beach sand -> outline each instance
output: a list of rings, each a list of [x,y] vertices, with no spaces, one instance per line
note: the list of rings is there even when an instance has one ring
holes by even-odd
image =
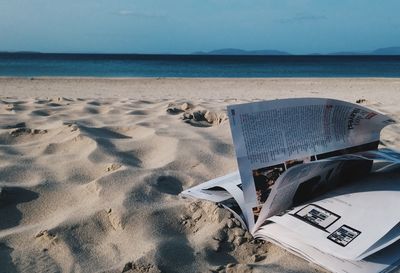
[[[0,78],[0,205],[0,272],[325,272],[319,268],[271,244],[254,241],[238,224],[228,212],[211,203],[184,200],[177,196],[182,190],[236,170],[237,166],[225,109],[229,104],[289,97],[326,97],[346,100],[352,102],[362,98],[365,105],[390,114],[396,118],[400,118],[400,79],[156,79],[46,78]],[[400,148],[400,126],[393,125],[383,130],[382,142],[389,147]],[[195,111],[200,110],[209,111],[208,121],[183,121],[181,107]],[[175,107],[178,111],[167,112],[168,107]]]

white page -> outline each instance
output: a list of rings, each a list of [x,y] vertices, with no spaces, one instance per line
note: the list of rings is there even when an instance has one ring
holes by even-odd
[[[394,243],[400,239],[400,223],[398,223],[395,227],[390,230],[386,235],[379,240],[362,254],[360,258],[364,258],[367,257],[376,252]]]
[[[314,247],[301,242],[301,236],[276,223],[271,223],[262,227],[257,233],[257,237],[266,240],[268,240],[307,260],[335,273],[377,273],[384,272],[388,273],[397,267],[400,261],[400,242],[397,242],[379,252],[376,253],[360,261],[352,261],[338,258],[327,254]]]
[[[221,186],[228,184],[237,185],[241,184],[239,172],[234,172],[224,176],[213,179],[181,192],[179,196],[207,200],[213,202],[221,202],[228,199],[232,197],[230,193],[226,191],[218,191],[208,190],[217,187],[225,188]]]
[[[399,223],[400,211],[396,208],[400,207],[400,190],[399,175],[382,173],[372,175],[354,184],[341,188],[329,193],[329,196],[322,196],[317,200],[305,205],[299,206],[281,216],[274,216],[268,219],[277,223],[300,235],[305,243],[318,248],[322,251],[341,258],[353,260],[361,259],[366,251],[373,252],[370,248],[395,227]],[[396,234],[390,237],[395,238]]]
[[[236,214],[240,215],[241,219],[239,219],[242,223],[243,227],[247,227],[249,230],[249,227],[247,223],[249,222],[248,219],[253,216],[251,210],[250,210],[246,207],[245,206],[243,192],[241,188],[241,182],[240,184],[234,183],[227,183],[223,185],[222,185],[232,196],[235,200],[239,206],[241,214],[236,212]]]
[[[231,211],[237,219],[241,222],[243,227],[248,227],[248,218],[252,216],[251,210],[246,209],[243,196],[243,192],[241,188],[241,182],[240,177],[238,172],[234,172],[224,176],[216,178],[181,192],[180,195],[185,198],[186,197],[205,200],[222,204],[223,206]],[[212,190],[217,187],[225,190]],[[230,199],[234,198],[234,203]]]
[[[263,203],[263,198],[257,198],[257,194],[255,182],[255,170],[279,174],[285,171],[288,162],[294,160],[305,162],[311,160],[313,156],[360,145],[378,142],[380,130],[385,126],[395,122],[387,116],[359,105],[336,100],[316,98],[300,98],[258,102],[239,105],[228,106],[228,111],[234,145],[244,192],[244,198],[246,206],[258,210]]]

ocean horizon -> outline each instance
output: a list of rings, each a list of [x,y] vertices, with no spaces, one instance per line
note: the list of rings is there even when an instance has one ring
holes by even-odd
[[[79,54],[57,53],[0,53],[0,76],[5,77],[145,77],[198,77],[202,78],[219,77],[224,78],[237,77],[242,78],[301,77],[386,77],[391,78],[400,77],[400,56],[354,55],[246,55],[185,55],[163,54]]]

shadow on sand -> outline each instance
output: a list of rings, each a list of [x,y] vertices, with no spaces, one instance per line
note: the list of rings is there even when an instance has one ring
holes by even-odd
[[[17,187],[6,187],[2,188],[0,196],[0,230],[6,229],[14,227],[18,225],[22,217],[22,213],[18,210],[17,205],[21,203],[29,202],[38,198],[40,196],[35,192]]]

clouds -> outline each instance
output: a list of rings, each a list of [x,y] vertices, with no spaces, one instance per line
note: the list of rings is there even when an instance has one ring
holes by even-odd
[[[117,12],[118,15],[125,16],[129,16],[134,14],[134,12],[130,10],[121,10]]]
[[[291,23],[308,22],[312,22],[324,20],[328,19],[326,16],[322,15],[308,14],[304,14],[304,13],[302,14],[296,14],[295,16],[288,18],[283,18],[278,20],[279,22],[284,23]]]
[[[165,18],[168,16],[164,13],[146,12],[140,12],[132,10],[126,9],[122,10],[120,10],[116,12],[116,15],[123,16],[127,16],[141,18]]]

